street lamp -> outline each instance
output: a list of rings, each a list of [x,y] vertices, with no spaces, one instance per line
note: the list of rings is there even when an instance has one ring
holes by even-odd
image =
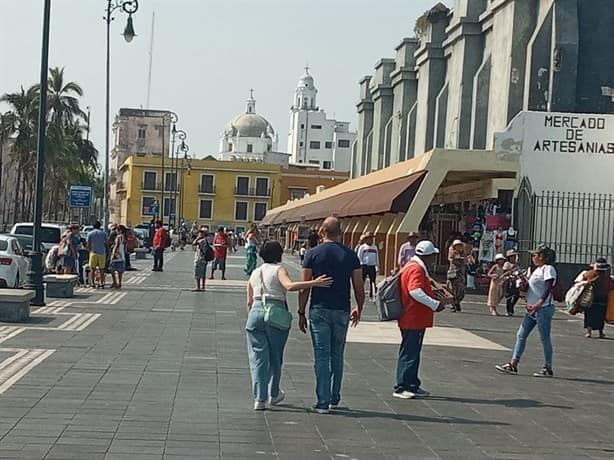
[[[47,108],[48,68],[49,40],[50,18],[51,0],[45,0],[43,16],[43,26],[39,91],[39,107],[37,153],[33,231],[33,243],[30,255],[30,265],[27,275],[26,287],[35,291],[35,295],[30,303],[36,306],[45,306],[44,297],[42,255],[40,248],[42,241],[42,220],[44,173],[46,138]]]
[[[171,156],[171,169],[173,172],[174,179],[171,198],[169,201],[175,204],[175,216],[172,223],[175,227],[177,223],[177,213],[178,209],[177,205],[178,179],[178,173],[179,153],[181,146],[186,144],[184,142],[187,137],[186,132],[176,128],[176,123],[174,123],[171,132],[172,139]],[[181,143],[177,145],[177,149],[175,149],[175,144],[177,138]],[[171,224],[170,213],[170,208],[169,211],[169,228]],[[174,160],[172,159],[174,154]]]
[[[189,150],[189,147],[183,140],[180,145],[178,150],[183,151],[183,156],[181,160],[181,184],[179,204],[179,215],[181,220],[183,220],[183,212],[184,190],[184,172],[186,168],[190,176],[192,167],[191,163],[192,157],[188,154]]]
[[[106,14],[103,18],[106,23],[106,100],[105,127],[105,159],[103,205],[103,219],[105,230],[108,230],[109,218],[109,173],[110,151],[109,141],[110,121],[110,26],[113,19],[113,13],[118,9],[128,14],[128,19],[123,35],[127,43],[131,41],[136,35],[134,31],[132,16],[138,9],[139,5],[138,0],[107,0]]]

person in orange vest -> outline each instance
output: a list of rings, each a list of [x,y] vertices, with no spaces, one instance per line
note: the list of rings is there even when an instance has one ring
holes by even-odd
[[[400,282],[402,302],[404,306],[404,311],[398,322],[402,337],[398,358],[396,383],[393,396],[402,399],[409,399],[430,396],[429,392],[423,389],[419,377],[420,356],[426,328],[433,327],[434,312],[440,312],[455,301],[452,297],[438,298],[432,287],[428,267],[434,264],[439,251],[430,240],[418,242],[415,248],[415,254],[403,269]]]
[[[161,220],[157,220],[155,223],[155,228],[156,228],[153,239],[153,245],[154,265],[152,271],[161,272],[163,271],[163,254],[164,250],[168,245],[168,234],[164,228]]]

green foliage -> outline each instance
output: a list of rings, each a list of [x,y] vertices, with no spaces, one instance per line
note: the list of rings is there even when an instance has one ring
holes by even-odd
[[[68,216],[68,193],[70,185],[91,185],[97,195],[101,196],[99,170],[99,166],[97,162],[98,152],[92,143],[86,139],[86,115],[80,106],[80,99],[83,95],[83,90],[76,82],[65,82],[64,68],[51,68],[48,82],[45,172],[44,195],[44,218],[54,220],[66,220]],[[5,94],[0,97],[0,101],[7,103],[11,109],[3,117],[2,128],[6,136],[12,136],[14,140],[11,150],[11,157],[17,164],[16,192],[11,195],[12,217],[14,221],[31,220],[33,211],[34,180],[36,165],[36,154],[40,90],[39,85],[33,85],[25,91],[22,86],[18,92]]]

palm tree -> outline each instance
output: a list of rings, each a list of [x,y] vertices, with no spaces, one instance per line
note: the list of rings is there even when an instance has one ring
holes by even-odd
[[[64,68],[55,67],[50,69],[50,76],[48,80],[48,92],[47,103],[51,118],[51,123],[58,125],[70,125],[80,118],[85,118],[86,114],[80,107],[78,97],[83,97],[83,89],[75,82],[64,82]]]
[[[36,137],[38,112],[39,92],[38,87],[33,86],[25,90],[22,85],[19,92],[13,93],[7,93],[0,97],[0,102],[6,102],[10,107],[10,118],[12,122],[11,130],[15,134],[14,143],[11,149],[11,157],[17,164],[17,173],[16,188],[14,196],[13,217],[16,221],[21,220],[25,214],[26,181],[24,178],[32,178],[34,171],[34,154],[36,147]]]

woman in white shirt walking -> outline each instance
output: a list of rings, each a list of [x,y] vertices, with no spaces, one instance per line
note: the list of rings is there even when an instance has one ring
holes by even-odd
[[[271,405],[278,405],[284,398],[284,393],[280,388],[281,371],[283,360],[283,354],[288,335],[290,330],[275,327],[265,321],[265,308],[273,307],[287,310],[286,292],[316,287],[329,287],[332,283],[332,277],[323,275],[311,281],[295,282],[291,280],[285,267],[281,265],[283,249],[278,241],[267,241],[261,248],[260,255],[264,263],[252,272],[247,286],[247,304],[248,316],[246,325],[248,354],[250,366],[255,410],[265,410],[267,399]]]
[[[511,361],[506,364],[496,366],[497,370],[503,373],[516,375],[518,371],[517,367],[525,348],[527,339],[533,329],[537,326],[540,334],[544,354],[545,362],[541,371],[533,373],[534,377],[553,377],[552,363],[553,357],[553,349],[551,339],[551,324],[555,309],[552,292],[557,278],[557,273],[553,265],[555,261],[555,254],[553,250],[545,246],[541,246],[532,252],[532,266],[527,273],[528,283],[526,295],[527,311],[517,333],[517,338]]]

